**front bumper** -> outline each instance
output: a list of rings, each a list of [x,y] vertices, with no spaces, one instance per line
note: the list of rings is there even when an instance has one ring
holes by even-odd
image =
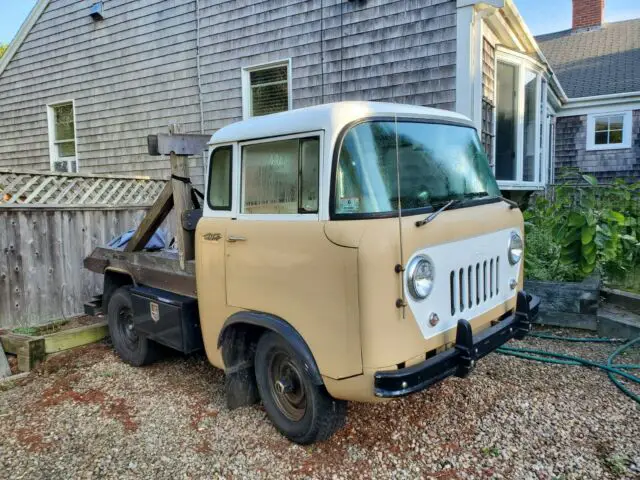
[[[529,331],[538,314],[540,298],[519,291],[518,295],[515,313],[481,332],[474,337],[470,323],[462,318],[458,322],[455,347],[439,354],[417,365],[397,370],[376,372],[374,376],[375,397],[386,398],[400,397],[423,390],[436,383],[450,376],[466,377],[473,369],[477,360],[485,356],[513,338],[523,338]]]

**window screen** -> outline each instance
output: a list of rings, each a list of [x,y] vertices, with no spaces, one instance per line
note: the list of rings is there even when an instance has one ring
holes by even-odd
[[[259,116],[288,110],[289,103],[288,86],[288,65],[284,65],[275,67],[251,71],[249,73],[250,88],[251,116]]]
[[[232,164],[232,146],[219,147],[212,153],[211,158],[209,176],[209,188],[208,197],[210,209],[218,210],[231,210],[231,192]]]
[[[241,209],[242,213],[259,214],[281,214],[314,213],[318,212],[319,150],[319,138],[314,138],[285,140],[244,146],[242,152],[242,168],[243,196]]]

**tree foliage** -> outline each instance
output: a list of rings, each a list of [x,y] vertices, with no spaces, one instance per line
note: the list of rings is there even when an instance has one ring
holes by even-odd
[[[0,44],[0,59],[3,56],[8,47],[8,45],[4,44]]]

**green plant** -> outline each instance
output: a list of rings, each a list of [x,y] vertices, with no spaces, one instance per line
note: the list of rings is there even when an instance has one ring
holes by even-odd
[[[617,278],[637,269],[640,262],[640,248],[638,223],[640,208],[640,183],[632,184],[619,180],[607,185],[600,185],[595,177],[571,171],[564,174],[562,184],[550,190],[547,195],[537,197],[525,214],[526,243],[525,266],[529,278],[544,280],[579,281],[595,272],[609,279]]]

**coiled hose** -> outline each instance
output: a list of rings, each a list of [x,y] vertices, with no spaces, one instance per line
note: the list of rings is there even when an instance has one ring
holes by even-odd
[[[640,395],[635,394],[620,381],[619,376],[633,383],[640,384],[640,377],[624,371],[640,369],[640,364],[614,364],[614,359],[628,349],[634,345],[640,343],[640,337],[625,343],[620,340],[599,337],[595,338],[566,337],[553,335],[545,333],[532,333],[528,336],[545,339],[572,342],[597,343],[623,343],[608,358],[606,364],[596,362],[579,357],[536,349],[518,348],[504,346],[495,350],[499,353],[525,359],[554,364],[593,367],[606,371],[609,378],[624,394],[640,404]]]

